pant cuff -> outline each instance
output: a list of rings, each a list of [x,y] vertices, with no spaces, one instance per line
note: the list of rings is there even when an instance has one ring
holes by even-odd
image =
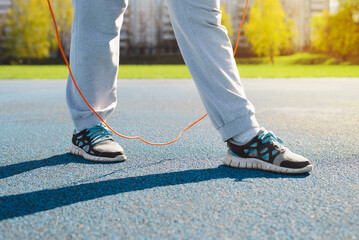
[[[242,134],[249,130],[253,128],[259,128],[259,125],[254,114],[252,114],[248,115],[242,116],[218,128],[218,130],[222,137],[223,141],[226,141],[230,139],[235,136]]]
[[[74,120],[74,123],[76,131],[81,131],[85,129],[91,128],[96,124],[100,124],[102,121],[94,114],[89,117],[83,118],[79,118]]]

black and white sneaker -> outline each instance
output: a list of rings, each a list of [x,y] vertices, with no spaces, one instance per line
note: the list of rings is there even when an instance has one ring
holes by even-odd
[[[78,133],[74,133],[72,139],[72,147],[70,153],[81,156],[87,160],[98,162],[121,162],[126,160],[126,156],[124,150],[119,144],[115,142],[111,136],[113,134],[103,123],[95,125],[93,128],[86,129]]]
[[[223,161],[225,165],[237,168],[245,168],[258,169],[280,173],[290,173],[288,174],[305,173],[311,171],[313,167],[310,161],[302,156],[294,153],[280,144],[284,142],[272,133],[272,132],[262,129],[260,131],[251,141],[244,145],[238,145],[230,140],[227,143],[229,150]]]

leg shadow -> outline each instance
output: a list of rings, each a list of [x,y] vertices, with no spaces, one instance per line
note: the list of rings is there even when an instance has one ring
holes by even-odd
[[[29,215],[35,213],[45,211],[72,204],[107,196],[153,188],[192,183],[196,183],[210,180],[230,178],[236,181],[241,181],[246,178],[303,178],[309,175],[284,175],[256,170],[240,169],[233,169],[222,165],[216,168],[189,170],[132,177],[121,179],[108,180],[99,182],[83,184],[55,189],[46,189],[28,193],[6,196],[0,198],[0,221],[11,218]]]
[[[6,178],[36,169],[44,167],[55,166],[70,163],[94,164],[100,164],[102,163],[91,162],[83,159],[82,157],[78,156],[69,153],[65,153],[67,154],[56,155],[49,158],[18,163],[10,165],[0,167],[0,179]]]

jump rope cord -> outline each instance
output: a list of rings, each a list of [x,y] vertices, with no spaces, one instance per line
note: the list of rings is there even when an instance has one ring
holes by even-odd
[[[51,14],[55,29],[60,50],[63,58],[68,68],[69,72],[69,73],[76,88],[83,99],[87,105],[96,115],[103,123],[105,125],[114,133],[119,136],[123,138],[130,139],[138,139],[150,145],[157,145],[155,146],[167,145],[175,142],[180,138],[182,134],[207,116],[207,113],[197,120],[181,131],[177,138],[171,141],[164,143],[153,143],[145,140],[138,136],[129,137],[121,134],[116,131],[109,126],[104,120],[93,108],[88,102],[85,97],[82,93],[77,84],[72,73],[69,63],[63,50],[59,35],[57,24],[55,18],[50,1],[51,0],[47,0],[49,8]],[[234,56],[236,52],[238,47],[240,34],[243,22],[244,22],[246,12],[248,4],[248,0],[246,2],[244,13],[239,29],[238,33],[237,40],[233,54]]]

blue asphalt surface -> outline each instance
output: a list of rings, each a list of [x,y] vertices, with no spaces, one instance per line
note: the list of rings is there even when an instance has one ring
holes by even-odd
[[[312,160],[315,168],[310,174],[297,176],[269,173],[258,170],[236,169],[223,166],[221,161],[226,152],[225,146],[207,118],[184,134],[180,141],[169,146],[159,147],[149,146],[137,140],[125,140],[116,138],[126,150],[129,161],[113,164],[97,164],[85,161],[69,153],[72,130],[72,126],[65,100],[65,81],[30,81],[0,80],[0,239],[359,239],[359,78],[323,79],[242,79],[247,95],[256,107],[258,121],[266,128],[275,132],[294,151],[304,155]],[[129,135],[139,135],[151,141],[167,141],[175,138],[182,129],[205,113],[192,80],[120,80],[118,86],[119,105],[108,122],[121,133]]]

